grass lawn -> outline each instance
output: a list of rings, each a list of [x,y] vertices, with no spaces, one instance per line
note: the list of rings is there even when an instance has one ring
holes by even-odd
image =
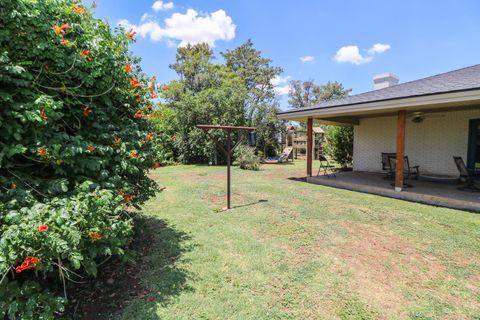
[[[147,265],[141,284],[150,294],[134,299],[114,318],[119,319],[430,319],[480,319],[480,215],[459,211],[434,207],[309,184],[291,178],[304,176],[305,162],[299,160],[292,165],[265,165],[257,172],[232,169],[234,210],[225,213],[219,210],[225,206],[225,167],[173,166],[156,170],[152,175],[166,190],[145,206],[147,232],[153,233],[152,247],[142,263]]]

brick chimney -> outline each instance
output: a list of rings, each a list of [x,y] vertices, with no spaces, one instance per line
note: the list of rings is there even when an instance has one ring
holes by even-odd
[[[399,78],[395,75],[392,73],[384,73],[376,75],[373,78],[374,86],[374,90],[382,89],[385,88],[396,85],[399,83]]]

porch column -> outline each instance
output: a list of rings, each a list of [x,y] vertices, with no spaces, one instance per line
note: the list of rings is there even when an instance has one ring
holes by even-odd
[[[307,176],[311,177],[312,175],[312,164],[313,154],[312,150],[313,142],[313,118],[308,118],[307,123],[307,146],[306,150],[307,154]]]
[[[395,191],[399,192],[402,191],[404,183],[404,167],[405,145],[405,137],[406,115],[406,110],[398,111],[397,122],[396,150],[396,161],[395,184]]]

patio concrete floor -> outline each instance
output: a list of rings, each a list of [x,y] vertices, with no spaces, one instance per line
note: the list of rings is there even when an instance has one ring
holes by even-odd
[[[464,191],[457,189],[460,185],[456,183],[434,182],[419,180],[408,180],[407,183],[412,185],[412,188],[406,188],[401,192],[395,192],[391,180],[384,179],[385,175],[380,173],[354,172],[338,172],[335,177],[322,175],[310,177],[307,177],[307,182],[327,186],[372,194],[404,200],[422,203],[437,206],[476,212],[480,212],[480,192],[474,192]]]

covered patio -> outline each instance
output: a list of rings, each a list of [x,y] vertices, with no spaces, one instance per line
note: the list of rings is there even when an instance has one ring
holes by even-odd
[[[307,129],[307,156],[306,175],[309,182],[429,204],[480,212],[480,193],[459,190],[455,180],[461,177],[453,157],[465,159],[464,172],[468,171],[468,179],[478,174],[480,167],[480,65],[473,66],[398,85],[398,78],[390,73],[380,75],[374,78],[375,90],[341,99],[323,102],[318,105],[307,108],[282,112],[278,114],[280,119],[305,122]],[[312,150],[314,150],[313,129],[314,123],[331,125],[352,126],[354,130],[353,157],[353,172],[340,173],[337,178],[315,177],[317,163],[314,164]],[[385,169],[382,165],[382,153],[393,154],[390,175],[394,181],[382,179],[385,174]],[[406,188],[405,180],[409,175],[408,161],[411,167],[419,166],[420,179],[412,182],[413,188]],[[454,182],[449,184],[434,182],[433,181],[449,180]],[[430,182],[421,178],[433,178]]]
[[[459,184],[454,181],[436,182],[421,180],[410,180],[406,182],[413,187],[408,188],[404,188],[402,192],[396,192],[392,187],[392,181],[385,178],[385,174],[362,172],[346,171],[336,173],[336,177],[323,175],[307,177],[307,182],[315,184],[378,195],[398,199],[410,201],[443,207],[476,212],[480,212],[480,192],[470,192],[459,189]]]

